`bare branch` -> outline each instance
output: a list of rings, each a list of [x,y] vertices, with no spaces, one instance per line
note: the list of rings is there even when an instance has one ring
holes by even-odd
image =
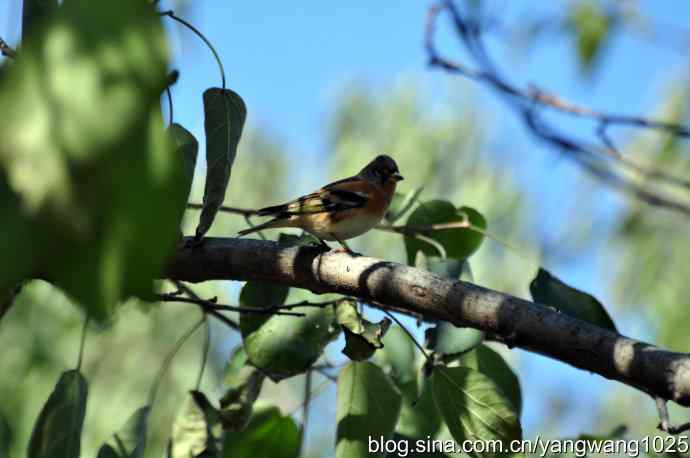
[[[562,151],[589,173],[612,186],[623,190],[652,205],[663,207],[690,215],[690,199],[679,200],[652,188],[650,182],[646,186],[623,173],[628,170],[646,179],[677,187],[686,192],[690,191],[690,181],[657,168],[640,164],[621,155],[608,135],[607,129],[615,125],[658,130],[683,138],[690,138],[690,129],[678,124],[639,117],[605,113],[566,101],[533,85],[525,91],[511,84],[500,74],[485,48],[481,34],[482,26],[475,17],[463,17],[451,0],[444,0],[430,6],[426,24],[425,45],[430,65],[483,83],[495,90],[522,119],[526,126],[535,136]],[[477,65],[476,69],[441,56],[436,49],[434,41],[437,21],[440,13],[445,10],[449,12],[460,40]],[[595,135],[600,144],[593,144],[561,131],[541,118],[537,112],[537,108],[547,108],[575,116],[589,118],[597,123]]]
[[[227,206],[221,206],[219,209],[220,212],[232,213],[247,216],[257,215],[257,210],[240,208]],[[189,209],[197,209],[199,210],[203,208],[203,204],[193,203],[188,203],[186,207]]]
[[[256,240],[207,238],[205,244],[195,249],[181,249],[174,256],[165,276],[172,279],[194,282],[223,279],[268,281],[306,289],[319,293],[337,293],[358,298],[379,308],[403,312],[431,322],[442,321],[483,330],[494,339],[530,351],[542,354],[571,365],[635,387],[647,393],[690,407],[690,355],[672,352],[626,337],[558,312],[549,307],[466,282],[442,278],[425,271],[382,260],[332,251],[325,253],[317,248],[303,246],[289,247],[273,242]]]

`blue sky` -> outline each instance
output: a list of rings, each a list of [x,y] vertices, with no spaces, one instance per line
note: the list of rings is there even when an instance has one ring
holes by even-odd
[[[428,2],[420,1],[265,2],[210,0],[193,2],[179,13],[202,31],[216,47],[225,65],[229,86],[242,95],[249,108],[249,123],[271,128],[295,156],[295,164],[308,164],[326,155],[326,121],[337,95],[347,82],[360,78],[383,90],[406,77],[416,78],[432,97],[442,97],[452,76],[428,69],[421,41]],[[668,75],[684,75],[687,70],[687,57],[669,47],[661,47],[631,34],[618,35],[606,51],[612,59],[589,81],[583,82],[574,63],[571,42],[562,38],[544,39],[529,55],[518,58],[508,55],[497,40],[488,42],[505,74],[521,86],[533,82],[581,104],[606,111],[628,114],[647,113],[669,86]],[[524,133],[521,125],[490,91],[475,83],[466,84],[474,99],[491,113],[496,144],[515,148],[515,167],[521,179],[544,195],[544,208],[557,220],[561,201],[581,172]],[[597,393],[609,388],[612,382],[530,355],[520,359],[525,404],[524,420],[528,437],[537,432],[531,429],[546,412],[541,394],[547,384],[576,399],[578,407],[561,432],[569,436],[578,433],[591,422],[591,413],[597,402]],[[201,93],[207,87],[220,84],[217,68],[208,49],[188,31],[173,23],[168,26],[174,41],[175,67],[181,69],[181,78],[173,90],[177,120],[203,139]],[[639,0],[639,7],[670,36],[690,15],[690,2],[663,0]],[[606,299],[605,287],[597,279],[597,259],[590,256],[571,266],[560,266],[560,274],[579,287]],[[545,2],[506,0],[491,3],[492,11],[513,21],[563,8],[567,1]],[[16,22],[19,0],[0,1],[0,36],[15,45],[19,32]],[[591,210],[603,213],[615,207],[621,199],[614,193],[602,193]],[[438,46],[452,53],[459,50],[451,34],[441,33]],[[590,126],[564,118],[563,123],[585,135]],[[640,326],[632,321],[625,330],[639,337]],[[297,192],[307,191],[317,183],[296,183]]]

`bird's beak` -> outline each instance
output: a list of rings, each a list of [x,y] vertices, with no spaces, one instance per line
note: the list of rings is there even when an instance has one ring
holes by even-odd
[[[404,178],[400,173],[396,172],[390,177],[396,182],[404,180]]]

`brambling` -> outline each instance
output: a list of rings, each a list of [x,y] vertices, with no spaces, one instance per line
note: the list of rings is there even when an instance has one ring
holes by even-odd
[[[270,228],[300,228],[318,238],[325,249],[331,249],[324,241],[337,241],[347,252],[352,253],[345,240],[361,235],[377,225],[383,217],[393,197],[397,182],[403,180],[396,163],[389,155],[379,155],[362,169],[357,175],[330,183],[317,191],[298,198],[285,204],[268,207],[258,210],[258,216],[273,216],[273,220],[239,232],[240,236]]]

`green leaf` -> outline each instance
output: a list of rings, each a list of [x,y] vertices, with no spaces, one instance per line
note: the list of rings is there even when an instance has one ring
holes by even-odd
[[[435,326],[427,329],[425,333],[426,347],[430,349],[445,362],[453,361],[472,349],[481,344],[484,339],[484,332],[473,328],[457,327],[451,323],[445,322],[441,322]]]
[[[472,225],[483,230],[486,229],[486,220],[480,213],[469,207],[455,208],[452,203],[442,200],[434,200],[421,203],[410,215],[405,225],[413,227],[425,227],[435,224],[469,221]],[[423,235],[440,243],[445,250],[446,257],[461,260],[466,259],[478,249],[483,239],[483,234],[467,228],[435,230]],[[404,238],[409,265],[415,265],[418,251],[422,251],[426,256],[440,256],[439,250],[431,244],[414,237],[406,235]]]
[[[503,392],[516,408],[519,417],[522,411],[522,400],[520,384],[517,376],[500,355],[488,346],[483,344],[462,356],[459,361],[460,365],[466,367],[476,370],[482,373],[492,380]]]
[[[513,404],[493,381],[482,373],[467,367],[445,367],[441,366],[434,369],[432,381],[434,400],[450,432],[457,443],[461,443],[467,439],[487,441],[492,440],[501,440],[504,444],[503,449],[508,451],[511,440],[520,440],[522,436],[521,427]]]
[[[332,307],[318,308],[306,307],[298,309],[300,313],[305,313],[304,317],[244,313],[240,313],[240,328],[246,353],[250,363],[275,382],[304,372],[317,360],[326,345],[340,332],[334,325],[335,315]],[[284,303],[288,288],[269,283],[247,282],[240,295],[240,306],[261,308]]]
[[[575,35],[580,66],[581,70],[586,74],[591,73],[604,45],[610,36],[611,20],[604,10],[600,2],[592,0],[582,0],[573,4],[568,16],[568,22],[573,30]]]
[[[13,444],[13,435],[11,426],[6,416],[0,411],[0,458],[10,458],[10,452],[12,448]]]
[[[217,213],[224,200],[232,169],[247,113],[245,103],[239,95],[231,90],[216,88],[209,88],[204,92],[203,99],[205,116],[206,154],[207,170],[203,201],[203,208],[200,215],[196,233],[197,240],[201,238],[210,228]]]
[[[423,189],[420,186],[419,188],[415,188],[406,194],[396,192],[384,216],[385,220],[390,224],[392,224],[407,213],[410,210],[417,200]]]
[[[159,275],[178,236],[179,207],[184,198],[182,165],[170,147],[160,113],[160,93],[166,83],[167,61],[166,38],[159,18],[150,6],[138,0],[100,3],[84,0],[72,0],[59,9],[49,27],[37,29],[22,46],[21,58],[8,68],[0,84],[0,138],[0,206],[12,220],[0,243],[0,291],[37,271],[57,284],[86,309],[91,316],[103,321],[118,301],[132,294],[142,294],[151,289],[151,280]],[[23,260],[14,265],[17,251]]]
[[[85,415],[88,392],[88,384],[85,378],[76,370],[71,370],[63,373],[42,409],[34,426],[28,447],[28,458],[79,458],[82,428]]]
[[[131,416],[123,427],[111,437],[109,441],[100,448],[98,454],[98,458],[138,458],[142,457],[146,446],[146,437],[148,416],[150,412],[150,406],[145,406],[140,408]]]
[[[180,412],[173,425],[171,452],[171,458],[208,457],[208,458],[220,456],[218,443],[221,432],[220,423],[220,414],[210,403],[203,393],[196,391],[190,391]]]
[[[239,346],[233,353],[226,369],[224,379],[227,389],[220,401],[222,422],[224,428],[233,431],[239,431],[245,428],[249,421],[254,403],[259,395],[265,376],[255,368],[247,363],[247,357],[243,347]]]
[[[380,323],[372,323],[362,317],[357,310],[357,302],[348,300],[339,302],[336,308],[336,319],[338,323],[344,331],[346,344],[342,351],[347,356],[354,361],[360,361],[365,360],[372,356],[377,349],[383,348],[383,344],[382,339],[386,333],[391,323],[391,319],[385,318]]]
[[[399,416],[401,404],[401,394],[392,382],[379,367],[369,362],[352,362],[341,371],[338,380],[336,419],[337,417],[336,458],[355,458],[372,456],[368,451],[368,442],[369,438],[376,440],[382,436],[385,440],[391,437]],[[373,456],[382,456],[382,454],[373,454]]]
[[[425,439],[428,437],[433,437],[440,428],[442,421],[439,412],[434,403],[430,380],[427,376],[420,379],[411,381],[399,386],[403,396],[400,416],[396,428],[396,432],[417,439]]]
[[[168,128],[168,132],[172,140],[171,142],[174,149],[177,153],[178,158],[182,158],[184,164],[185,178],[185,204],[191,190],[197,160],[199,145],[197,140],[189,131],[179,124],[175,123]]]
[[[414,343],[410,337],[400,326],[395,325],[390,328],[383,338],[383,348],[377,353],[378,357],[377,361],[378,365],[386,369],[388,374],[399,386],[415,379],[417,371],[415,365],[416,356]]]
[[[246,429],[241,432],[229,433],[225,437],[222,457],[227,458],[298,458],[300,449],[300,435],[299,428],[291,417],[281,415],[278,408],[273,407],[255,413]]]
[[[545,270],[540,268],[536,276],[529,286],[532,297],[534,301],[553,307],[563,313],[618,333],[616,326],[605,308],[595,297],[566,284]]]

